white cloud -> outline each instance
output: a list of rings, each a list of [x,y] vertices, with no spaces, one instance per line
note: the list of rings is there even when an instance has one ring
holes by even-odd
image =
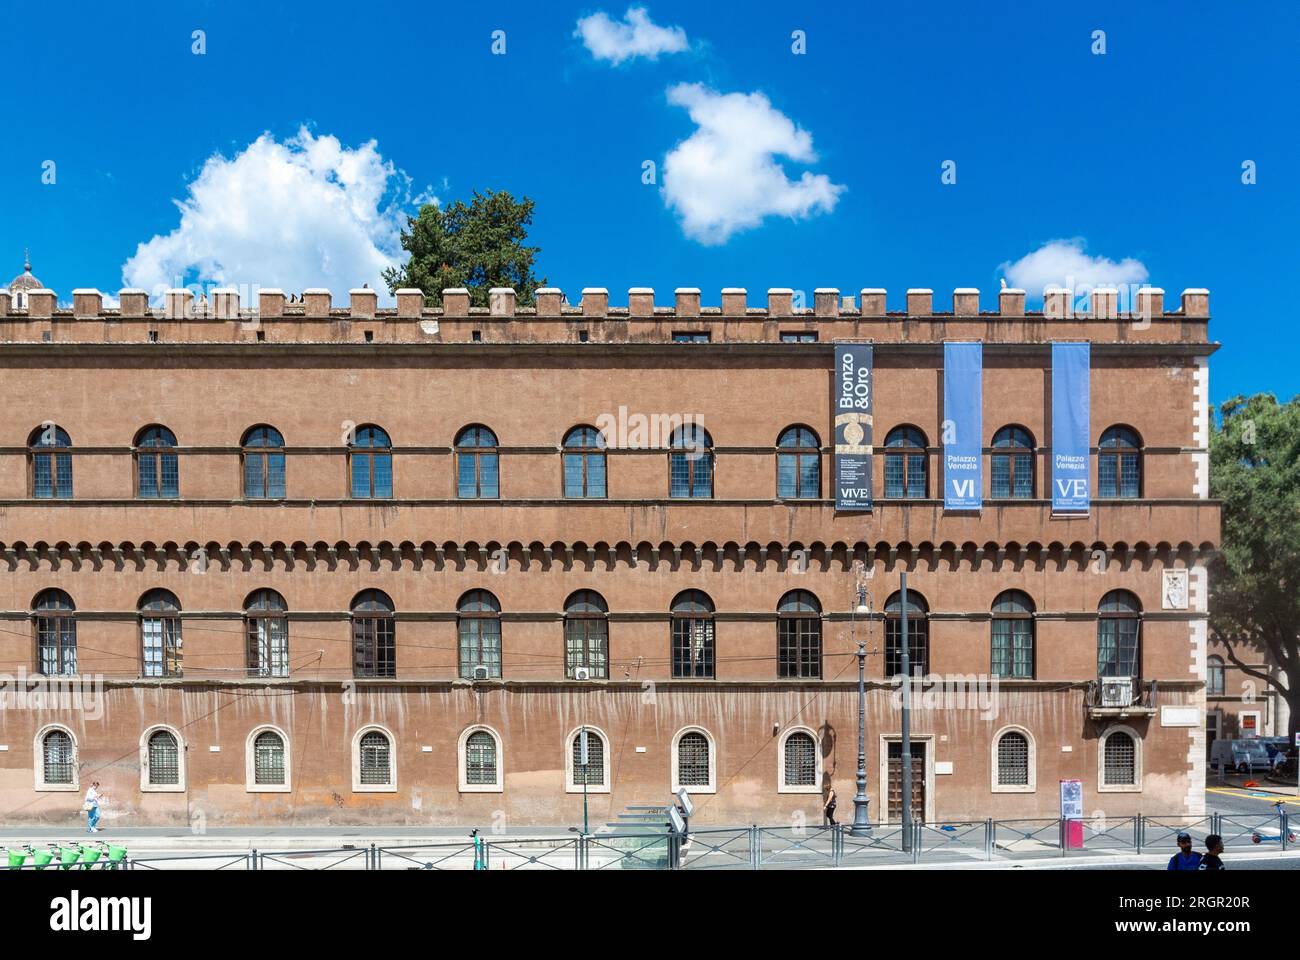
[[[801,218],[833,210],[845,186],[832,183],[828,176],[805,171],[797,181],[791,181],[775,158],[781,155],[804,165],[818,160],[809,134],[776,109],[762,93],[718,93],[699,84],[679,84],[668,89],[668,102],[686,108],[699,129],[668,152],[663,165],[663,195],[666,205],[679,215],[686,235],[704,244],[724,244],[734,233],[757,226],[770,214]]]
[[[1145,282],[1149,276],[1147,268],[1139,260],[1129,257],[1117,262],[1104,257],[1087,255],[1085,241],[1080,238],[1052,240],[1014,262],[1006,261],[998,267],[1013,286],[1024,289],[1030,295],[1040,297],[1044,288],[1052,285],[1069,288],[1079,292],[1100,286],[1115,286]]]
[[[175,229],[141,244],[122,269],[124,284],[153,292],[194,281],[254,291],[256,287],[278,287],[291,292],[326,286],[337,296],[366,282],[387,298],[380,271],[404,259],[399,237],[407,208],[432,197],[410,195],[410,179],[380,155],[373,140],[354,148],[343,147],[335,136],[315,136],[304,128],[282,143],[266,132],[231,160],[217,153],[207,159],[185,198],[177,202],[181,221]]]
[[[641,56],[654,60],[661,54],[681,52],[688,49],[687,35],[681,27],[662,27],[653,23],[644,7],[630,6],[621,22],[613,20],[602,11],[578,20],[574,35],[582,39],[586,47],[596,59],[609,61],[616,65],[626,60]]]

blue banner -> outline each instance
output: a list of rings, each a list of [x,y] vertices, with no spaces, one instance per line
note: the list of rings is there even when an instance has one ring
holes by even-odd
[[[1090,343],[1052,343],[1052,436],[1051,453],[1052,509],[1054,513],[1088,513],[1090,505]]]
[[[834,448],[834,474],[836,511],[870,511],[872,507],[872,469],[871,460],[873,436],[873,348],[871,344],[837,343],[835,347],[835,364],[832,396]]]
[[[976,511],[982,509],[982,342],[945,342],[944,347],[944,421],[942,426],[944,493],[944,510]]]

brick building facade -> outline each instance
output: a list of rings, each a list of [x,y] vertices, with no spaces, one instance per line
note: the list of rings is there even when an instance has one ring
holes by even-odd
[[[84,289],[63,309],[52,291],[31,289],[22,310],[0,292],[0,670],[16,678],[0,716],[0,809],[8,822],[71,820],[91,778],[110,796],[107,823],[209,823],[560,824],[580,822],[584,777],[594,824],[688,784],[702,823],[818,821],[829,784],[850,819],[857,757],[857,641],[866,642],[868,791],[873,819],[896,818],[897,685],[892,682],[899,574],[907,570],[916,647],[933,682],[917,690],[918,807],[928,819],[1056,816],[1058,779],[1081,778],[1088,813],[1192,813],[1204,805],[1206,564],[1219,542],[1219,506],[1208,499],[1208,294],[1193,289],[1168,313],[1158,289],[1137,295],[1143,318],[1119,316],[1113,294],[1098,291],[1086,316],[1051,292],[1042,314],[1025,312],[1023,291],[1001,290],[996,313],[980,313],[978,292],[958,291],[951,311],[935,312],[931,291],[908,291],[906,312],[886,312],[884,290],[818,291],[809,310],[779,289],[757,310],[735,289],[705,309],[696,290],[678,290],[670,309],[639,288],[621,309],[590,288],[575,309],[550,289],[525,309],[503,290],[482,310],[454,290],[433,310],[417,291],[399,291],[394,310],[363,288],[338,309],[327,292],[190,295],[122,291],[116,308]],[[1054,517],[1050,501],[1051,341],[1091,342],[1091,469],[1096,495],[1086,516]],[[875,343],[873,512],[837,512],[831,490],[833,341]],[[984,509],[946,514],[940,494],[944,340],[983,341]],[[1100,694],[1101,636],[1136,639],[1132,694],[1119,703]],[[38,673],[81,677],[95,692],[76,701],[23,698]],[[585,768],[574,735],[589,730]]]

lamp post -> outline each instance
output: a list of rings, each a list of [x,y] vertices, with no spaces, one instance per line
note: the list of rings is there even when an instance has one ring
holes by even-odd
[[[869,800],[866,794],[865,707],[865,674],[866,640],[857,640],[857,655],[859,672],[858,683],[858,750],[853,822],[849,832],[852,837],[870,836]],[[852,620],[852,632],[856,641],[856,615],[869,613],[865,587],[859,584],[855,608]]]
[[[906,573],[902,572],[901,577],[900,597],[901,605],[900,637],[902,685],[901,752],[901,810],[902,850],[909,852],[912,848],[912,763],[910,733],[910,663],[908,629],[908,603]]]

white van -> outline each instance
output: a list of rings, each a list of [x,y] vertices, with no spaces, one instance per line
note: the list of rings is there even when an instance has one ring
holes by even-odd
[[[1266,747],[1257,737],[1246,739],[1220,739],[1214,741],[1211,748],[1210,761],[1211,767],[1220,767],[1243,773],[1259,772],[1264,773],[1269,771],[1273,764]]]

